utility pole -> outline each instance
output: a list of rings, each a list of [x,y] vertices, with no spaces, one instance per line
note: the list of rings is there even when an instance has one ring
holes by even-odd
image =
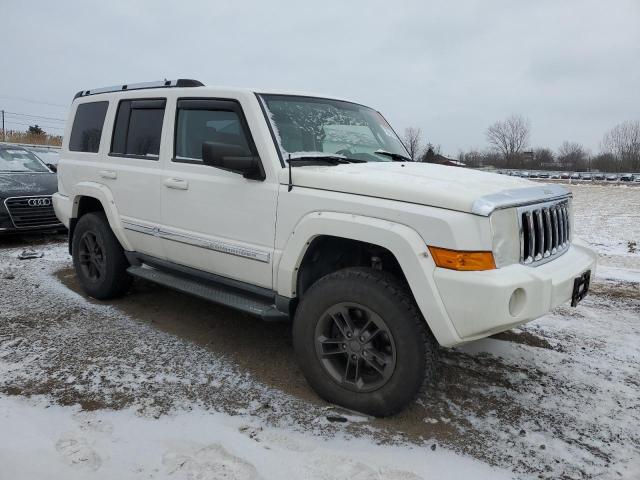
[[[2,117],[2,139],[3,143],[6,139],[5,138],[5,111],[3,110],[1,111]]]

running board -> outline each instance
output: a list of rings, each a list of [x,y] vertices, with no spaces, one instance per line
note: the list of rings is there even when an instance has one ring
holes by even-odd
[[[287,315],[277,309],[275,305],[267,299],[263,300],[230,288],[212,283],[205,283],[201,280],[196,280],[150,267],[142,266],[131,266],[126,270],[129,274],[170,288],[188,294],[259,317],[267,321],[283,321],[288,319]]]

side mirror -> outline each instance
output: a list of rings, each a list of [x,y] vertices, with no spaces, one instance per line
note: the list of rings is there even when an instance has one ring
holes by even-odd
[[[49,163],[46,163],[46,165],[52,172],[56,173],[57,171],[57,166],[53,164]]]
[[[245,178],[257,180],[264,180],[265,176],[259,160],[256,156],[247,156],[246,149],[238,145],[213,142],[204,142],[202,146],[202,159],[204,164],[242,174]]]

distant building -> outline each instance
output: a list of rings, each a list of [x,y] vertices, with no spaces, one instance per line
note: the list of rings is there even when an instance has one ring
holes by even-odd
[[[466,165],[465,163],[460,161],[449,158],[439,154],[436,154],[432,163],[436,163],[441,165],[461,167],[465,167]]]
[[[430,146],[427,151],[422,158],[421,161],[427,163],[433,163],[442,165],[462,167],[466,166],[466,164],[462,162],[457,160],[451,159],[434,151]]]

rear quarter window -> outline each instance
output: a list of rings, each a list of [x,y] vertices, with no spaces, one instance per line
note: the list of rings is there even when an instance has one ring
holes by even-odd
[[[98,153],[104,123],[108,105],[108,101],[84,103],[77,107],[69,142],[69,151]]]

